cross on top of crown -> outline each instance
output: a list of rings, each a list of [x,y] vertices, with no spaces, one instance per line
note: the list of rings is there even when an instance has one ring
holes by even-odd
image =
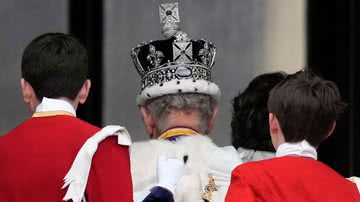
[[[176,23],[180,22],[179,11],[178,3],[164,3],[166,4],[162,4],[159,6],[160,20],[161,23]]]

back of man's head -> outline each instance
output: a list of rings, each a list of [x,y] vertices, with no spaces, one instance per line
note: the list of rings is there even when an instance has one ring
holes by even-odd
[[[192,113],[196,113],[197,118],[198,122],[197,127],[200,130],[197,132],[204,134],[208,133],[209,122],[212,117],[217,104],[216,100],[209,95],[193,93],[185,93],[181,94],[171,94],[150,100],[145,104],[146,109],[147,108],[154,120],[154,123],[158,131],[163,132],[169,128],[169,115],[179,113],[186,115]],[[188,127],[185,125],[176,125],[179,126]],[[179,118],[179,124],[181,121]]]
[[[331,131],[339,115],[343,110],[345,105],[342,101],[338,88],[334,82],[322,79],[309,70],[304,70],[288,76],[274,88],[271,90],[268,105],[269,112],[274,114],[278,120],[286,142],[298,142],[306,139],[311,145],[316,146],[329,135],[329,131]]]
[[[21,67],[22,76],[33,88],[37,98],[40,100],[44,97],[53,98],[58,98],[63,97],[74,100],[87,78],[88,68],[88,59],[87,52],[83,45],[76,39],[70,35],[61,33],[46,33],[35,38],[25,49],[23,53]]]
[[[233,110],[231,125],[232,132],[232,145],[236,148],[240,147],[257,150],[266,151],[275,151],[271,141],[269,132],[268,115],[269,113],[267,105],[268,100],[271,89],[283,80],[287,75],[283,72],[275,72],[271,73],[262,74],[254,78],[249,84],[247,88],[234,98],[232,102]]]

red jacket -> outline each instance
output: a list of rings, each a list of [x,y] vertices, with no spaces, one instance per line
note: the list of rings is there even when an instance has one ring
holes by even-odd
[[[41,202],[45,201],[54,202],[61,202],[67,190],[60,190],[64,183],[63,179],[70,168],[74,160],[77,153],[86,140],[100,129],[72,116],[63,115],[56,116],[33,118],[28,119],[13,130],[0,138],[0,202]],[[118,146],[116,137],[110,137],[100,143],[97,151],[94,156],[91,167],[86,190],[86,195],[89,202],[128,202],[133,201],[129,154],[128,147]]]
[[[232,173],[231,183],[226,198],[226,202],[258,202],[262,201],[273,202],[348,202],[360,201],[360,197],[359,192],[355,184],[345,179],[333,170],[320,162],[312,159],[302,157],[288,156],[243,164],[237,167]]]

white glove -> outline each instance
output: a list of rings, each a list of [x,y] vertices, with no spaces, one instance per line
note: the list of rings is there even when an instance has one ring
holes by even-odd
[[[184,175],[185,171],[185,165],[184,160],[181,159],[181,160],[175,157],[169,157],[164,155],[160,155],[158,159],[157,166],[158,186],[163,187],[167,189],[174,194],[175,192],[175,187],[180,178]]]

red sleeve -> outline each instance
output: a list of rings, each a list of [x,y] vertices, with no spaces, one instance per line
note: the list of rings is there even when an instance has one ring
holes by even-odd
[[[86,192],[86,195],[88,202],[133,202],[133,191],[132,186],[130,164],[129,151],[128,147],[117,145],[117,137],[109,137],[99,144],[99,146],[93,158],[91,169],[89,176]]]
[[[245,172],[245,170],[243,170],[236,168],[232,173],[231,179],[231,183],[229,187],[228,191],[226,195],[225,202],[252,202],[259,201],[253,188],[251,184],[246,177],[248,175],[252,175],[252,173]]]

